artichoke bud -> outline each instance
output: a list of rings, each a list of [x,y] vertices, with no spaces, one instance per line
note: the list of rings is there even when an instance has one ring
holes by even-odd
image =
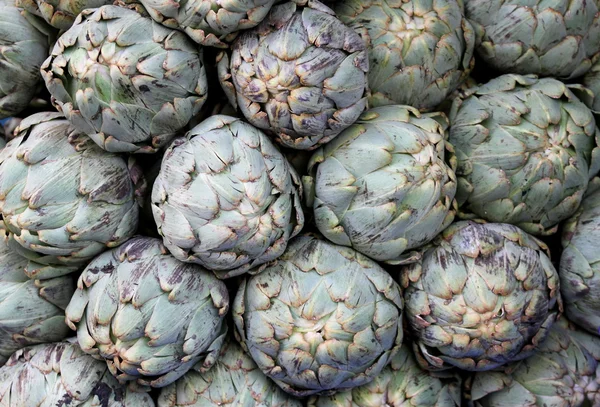
[[[163,387],[173,383],[195,365],[200,369],[208,369],[214,365],[226,336],[227,328],[224,318],[229,308],[229,297],[225,285],[212,274],[199,266],[180,262],[170,255],[158,239],[143,237],[134,237],[122,245],[95,258],[82,273],[78,281],[78,288],[66,310],[66,318],[69,325],[77,331],[78,342],[83,351],[98,358],[106,359],[109,368],[119,381],[124,383],[133,381],[142,386]]]
[[[555,234],[559,223],[575,213],[580,204],[590,179],[600,170],[599,147],[600,134],[591,111],[572,91],[577,90],[580,94],[583,90],[549,78],[539,79],[535,76],[503,75],[466,92],[455,99],[450,112],[451,126],[448,139],[454,148],[452,161],[457,163],[456,173],[458,178],[457,200],[463,216],[475,215],[488,221],[514,224],[529,233],[537,235]]]
[[[102,148],[111,152],[154,153],[164,146],[199,113],[207,97],[207,82],[202,49],[184,34],[176,30],[162,26],[134,10],[110,5],[93,9],[86,9],[79,14],[74,23],[58,40],[41,69],[42,75],[56,106],[76,128],[87,134]]]
[[[92,140],[73,126],[59,113],[46,112],[32,115],[22,121],[16,131],[19,135],[9,142],[0,153],[0,211],[6,226],[9,230],[11,248],[27,259],[26,273],[36,278],[45,278],[66,274],[80,269],[96,255],[107,249],[120,244],[132,236],[137,229],[139,208],[136,202],[135,189],[127,162],[124,157],[101,150]]]
[[[600,54],[600,4],[597,0],[572,2],[536,0],[467,0],[465,4],[466,17],[475,25],[477,34],[477,50],[481,58],[493,68],[503,73],[530,74],[569,79],[581,76],[589,70]]]
[[[244,279],[238,290],[233,307],[233,313],[237,337],[261,370],[286,392],[299,397],[311,395],[329,395],[368,383],[377,377],[398,351],[403,339],[402,321],[403,305],[400,289],[387,272],[371,260],[352,249],[332,244],[313,235],[304,235],[293,240],[282,257],[268,265],[262,273]]]
[[[4,366],[0,370],[0,404],[10,406],[35,406],[46,407],[62,405],[77,406],[146,407],[154,407],[155,403],[148,393],[139,388],[121,385],[110,373],[106,364],[84,353],[76,344],[69,342],[58,342],[29,347],[15,352]]]
[[[455,195],[457,184],[453,167],[445,162],[448,119],[443,113],[424,114],[414,108],[406,106],[382,106],[363,113],[357,122],[344,131],[330,143],[316,150],[309,162],[309,176],[303,178],[313,208],[317,227],[322,234],[334,243],[350,247],[376,260],[394,264],[411,262],[420,257],[417,248],[429,242],[452,222],[456,209]]]
[[[551,327],[547,338],[539,348],[536,354],[524,360],[507,366],[501,371],[478,372],[471,376],[466,383],[466,398],[470,406],[483,407],[497,407],[507,405],[521,406],[530,405],[561,405],[578,406],[587,405],[596,406],[600,401],[600,395],[598,391],[600,387],[600,338],[581,331],[562,316]]]
[[[559,277],[548,256],[548,249],[542,242],[511,225],[462,221],[452,225],[423,250],[422,258],[415,263],[402,267],[400,279],[404,292],[409,330],[414,338],[413,350],[420,365],[428,370],[439,371],[457,367],[464,370],[475,371],[491,370],[531,356],[544,340],[553,322],[562,311],[562,302],[559,290]]]
[[[235,341],[230,341],[222,347],[217,363],[210,370],[204,371],[192,369],[174,383],[162,389],[158,398],[158,407],[180,407],[205,404],[215,406],[230,407],[246,405],[250,406],[281,407],[302,407],[302,401],[286,394],[261,372],[257,365],[242,349]]]
[[[166,152],[152,191],[152,208],[155,222],[166,246],[175,257],[181,261],[199,264],[211,270],[220,278],[230,278],[247,272],[260,273],[265,264],[279,257],[285,250],[289,240],[298,234],[304,225],[304,214],[301,206],[302,188],[299,176],[281,153],[263,132],[237,118],[221,115],[209,118],[191,130],[186,137],[176,139]]]
[[[465,18],[461,1],[454,0],[440,1],[407,0],[401,1],[360,0],[336,1],[333,6],[339,19],[355,30],[366,43],[369,55],[369,104],[370,108],[388,105],[410,105],[422,111],[434,110],[459,86],[466,80],[474,66],[475,33],[469,21]]]
[[[285,147],[303,150],[311,150],[328,142],[357,119],[366,106],[368,58],[364,42],[355,32],[338,20],[332,10],[318,1],[278,3],[257,27],[242,33],[233,43],[230,51],[224,51],[217,57],[220,82],[232,105],[238,109],[251,124],[266,131]]]
[[[56,32],[40,18],[16,7],[13,1],[4,0],[0,2],[0,20],[2,24],[0,31],[0,42],[2,50],[0,57],[0,119],[2,119],[16,115],[26,108],[35,96],[39,89],[40,81],[39,69],[48,55],[48,49],[55,39]]]

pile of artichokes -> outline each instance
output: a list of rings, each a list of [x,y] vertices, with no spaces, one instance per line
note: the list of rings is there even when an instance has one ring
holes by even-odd
[[[0,0],[0,406],[13,407],[584,407],[600,407],[600,11],[599,0]]]

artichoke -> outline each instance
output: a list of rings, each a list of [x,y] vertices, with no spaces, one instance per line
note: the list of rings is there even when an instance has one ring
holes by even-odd
[[[203,62],[203,51],[183,33],[162,26],[132,10],[114,6],[104,6],[97,9],[84,10],[77,18],[73,26],[59,38],[50,55],[41,68],[46,85],[57,106],[76,127],[87,134],[100,146],[109,152],[127,152],[150,153],[154,152],[171,140],[178,131],[185,127],[192,117],[199,112],[207,97],[207,80]]]
[[[152,196],[152,208],[159,232],[163,236],[164,244],[178,260],[199,264],[212,270],[221,278],[236,276],[276,258],[284,252],[289,239],[297,234],[303,228],[304,220],[299,194],[296,188],[299,183],[298,177],[284,157],[261,131],[239,119],[227,116],[218,115],[211,117],[190,131],[185,138],[177,138],[168,149],[163,160],[160,172],[154,184]]]
[[[583,406],[586,400],[591,407],[600,405],[600,338],[579,331],[564,318],[560,318],[551,328],[548,337],[536,354],[508,369],[508,373],[500,372],[480,372],[473,375],[468,394],[473,407],[494,407],[515,406],[532,407],[563,406],[578,407]]]
[[[337,2],[334,9],[340,19],[358,32],[366,42],[369,52],[369,84],[370,92],[369,103],[370,107],[399,104],[412,106],[422,110],[430,110],[438,105],[467,78],[474,65],[475,34],[469,22],[464,18],[461,0],[347,0]]]
[[[578,212],[564,223],[562,240],[563,250],[559,265],[560,287],[567,317],[573,322],[590,332],[600,336],[600,298],[598,294],[600,290],[600,253],[598,249],[598,238],[600,238],[600,191],[599,180],[595,179]]]
[[[48,51],[54,34],[50,28],[41,19],[15,7],[13,1],[7,0],[0,0],[0,59],[0,119],[6,118],[19,113],[26,108],[37,92],[40,81],[39,69],[48,55]]]
[[[311,160],[309,167],[314,175],[314,209],[316,225],[322,234],[336,244],[350,247],[378,261],[398,262],[407,261],[416,255],[406,252],[430,241],[451,223],[454,217],[456,182],[454,172],[444,163],[445,137],[448,119],[442,114],[420,114],[417,109],[403,106],[385,106],[366,111],[358,122],[344,131],[330,143],[316,151]]]
[[[121,386],[108,370],[106,364],[87,355],[75,344],[64,342],[34,346],[17,351],[0,370],[0,405],[14,407],[97,407],[151,407],[155,405],[149,394],[135,391],[131,388]]]
[[[259,26],[240,35],[232,45],[231,56],[225,51],[218,56],[218,71],[221,83],[231,102],[254,126],[268,131],[284,146],[297,149],[313,149],[328,142],[357,119],[366,107],[368,59],[365,43],[356,33],[336,18],[332,10],[315,0],[311,0],[306,7],[299,7],[294,1],[274,6],[268,16]]]
[[[14,351],[27,346],[42,343],[60,341],[68,335],[69,330],[64,320],[65,315],[64,311],[74,291],[73,280],[69,277],[58,277],[45,280],[31,280],[23,271],[27,265],[27,260],[10,249],[8,242],[9,238],[4,230],[0,230],[0,366],[4,364]]]
[[[83,272],[78,280],[77,289],[66,311],[67,322],[72,329],[76,329],[78,341],[84,352],[106,359],[110,370],[121,382],[134,381],[143,386],[163,387],[175,381],[197,363],[199,369],[209,369],[215,362],[227,333],[227,326],[224,319],[229,307],[229,299],[226,286],[209,272],[196,265],[182,263],[171,256],[157,238],[135,237],[119,247],[103,254],[94,259]]]
[[[561,307],[558,276],[546,253],[546,245],[514,226],[505,224],[478,224],[471,221],[462,221],[450,226],[425,250],[421,260],[402,269],[401,282],[404,292],[407,319],[411,333],[415,337],[414,350],[420,365],[430,370],[442,370],[455,367],[471,371],[490,370],[531,355],[543,340]]]
[[[46,278],[64,274],[78,270],[96,255],[110,247],[119,245],[134,234],[138,223],[138,204],[136,198],[136,176],[123,157],[103,151],[88,137],[77,130],[58,113],[38,113],[23,120],[17,130],[18,137],[9,142],[0,153],[0,212],[9,231],[11,248],[29,260],[26,271],[33,278]]]
[[[591,107],[595,113],[600,113],[600,58],[586,74],[582,79],[582,84],[592,92],[593,96],[593,101]]]
[[[62,31],[67,30],[72,26],[76,17],[85,9],[91,8],[95,8],[114,3],[110,0],[20,0],[16,0],[16,5],[31,13],[41,17],[49,24],[53,27]]]
[[[483,85],[471,89],[455,100],[451,107],[449,141],[454,147],[458,181],[457,200],[462,209],[488,221],[514,224],[529,233],[538,235],[555,233],[559,223],[573,214],[579,206],[588,184],[590,176],[596,174],[600,168],[596,143],[600,134],[590,109],[577,98],[568,86],[555,79],[538,79],[532,76],[503,75]]]
[[[404,344],[393,358],[389,366],[384,369],[371,383],[343,392],[330,396],[313,396],[308,400],[307,407],[379,407],[383,406],[396,407],[461,407],[461,380],[460,375],[452,373],[433,373],[421,369],[414,359],[411,348]]]
[[[182,407],[186,406],[205,407],[217,406],[230,407],[302,407],[303,403],[299,400],[287,395],[260,371],[252,359],[233,341],[223,346],[217,363],[209,371],[203,372],[192,369],[176,382],[162,389],[158,399],[158,407]]]
[[[466,15],[475,27],[478,37],[477,50],[482,59],[496,69],[504,73],[532,74],[566,78],[573,78],[585,74],[600,55],[600,0],[465,0]]]
[[[177,0],[139,0],[154,20],[168,27],[175,28],[182,30],[192,39],[202,45],[224,48],[235,38],[240,30],[245,30],[255,27],[264,19],[276,0],[189,0],[185,1]]]
[[[284,255],[267,267],[263,273],[249,277],[241,283],[234,302],[233,315],[239,338],[261,370],[287,392],[297,396],[320,394],[327,395],[371,382],[393,358],[403,340],[402,321],[403,302],[400,289],[388,273],[373,261],[349,248],[337,246],[312,236],[305,235],[297,238],[291,243]]]

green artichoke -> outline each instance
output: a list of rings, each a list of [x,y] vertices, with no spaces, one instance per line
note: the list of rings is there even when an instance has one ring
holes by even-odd
[[[18,137],[9,142],[0,153],[0,212],[11,235],[11,248],[30,260],[25,271],[33,278],[46,278],[72,272],[80,269],[96,255],[110,247],[119,245],[135,233],[138,223],[138,204],[136,198],[135,174],[123,157],[103,151],[86,136],[77,130],[59,113],[38,113],[23,120],[17,130]]]
[[[284,157],[261,131],[239,119],[227,116],[218,115],[211,117],[190,131],[185,138],[177,138],[168,149],[163,160],[160,172],[154,184],[152,196],[152,208],[159,232],[163,236],[164,244],[178,260],[199,264],[212,270],[221,278],[236,276],[279,257],[286,249],[288,241],[302,229],[304,220],[299,193],[296,187],[300,187],[298,177]],[[252,272],[259,272],[261,268],[255,268]]]
[[[600,134],[590,109],[575,96],[568,86],[555,79],[538,79],[532,76],[503,75],[469,91],[455,100],[451,107],[449,141],[455,150],[458,183],[457,200],[462,209],[488,221],[514,224],[529,233],[539,235],[555,233],[559,223],[573,214],[579,206],[591,176],[600,170],[599,150],[596,145]]]
[[[393,358],[403,340],[402,321],[403,302],[400,289],[388,273],[373,261],[349,248],[334,245],[318,238],[306,235],[296,238],[290,245],[284,255],[268,266],[263,273],[249,277],[241,283],[234,302],[233,315],[239,338],[261,370],[287,392],[297,396],[320,394],[327,395],[371,382]]]
[[[16,5],[31,13],[41,17],[49,24],[53,27],[62,31],[67,30],[72,26],[76,17],[85,9],[97,8],[105,5],[112,4],[113,0],[21,0],[16,0]]]
[[[314,175],[314,211],[316,224],[321,233],[334,243],[350,247],[376,260],[397,263],[417,257],[408,251],[429,242],[452,222],[454,216],[456,181],[454,173],[444,162],[447,120],[444,114],[420,114],[417,109],[404,106],[385,106],[370,110],[363,114],[358,122],[344,131],[330,143],[316,151],[311,160],[309,167]]]
[[[469,387],[468,395],[473,407],[502,407],[511,406],[534,407],[582,407],[587,401],[591,407],[600,405],[600,338],[579,331],[564,318],[560,318],[551,328],[548,337],[536,354],[508,369],[508,373],[500,372],[480,372],[475,374]]]
[[[478,224],[468,220],[451,225],[425,250],[421,260],[402,269],[401,282],[404,292],[407,319],[411,333],[415,337],[414,350],[420,365],[430,370],[442,370],[455,367],[471,371],[490,370],[531,355],[545,338],[550,327],[562,307],[559,290],[559,277],[545,252],[547,248],[544,244],[514,226],[505,224]]]
[[[133,388],[123,387],[109,372],[106,364],[87,355],[75,344],[64,342],[34,346],[17,351],[0,370],[0,405],[14,407],[151,407],[155,405],[150,395],[144,392],[136,392]]]
[[[469,22],[465,19],[461,2],[456,0],[347,0],[336,2],[334,9],[339,19],[356,30],[366,41],[369,53],[369,72],[368,76],[370,92],[369,103],[370,107],[399,104],[413,106],[422,110],[430,110],[437,106],[467,78],[474,65],[475,34]]]
[[[150,153],[154,152],[171,140],[178,131],[185,127],[192,117],[199,112],[207,97],[207,80],[203,62],[203,51],[183,33],[162,26],[132,10],[114,6],[104,6],[97,9],[84,10],[77,18],[73,26],[58,39],[49,58],[45,61],[41,69],[46,85],[57,106],[74,125],[87,134],[100,146],[109,152],[127,152]]]
[[[217,363],[209,370],[205,372],[192,369],[174,383],[162,389],[158,398],[158,407],[182,407],[186,406],[203,407],[219,406],[224,407],[302,407],[303,403],[299,400],[287,395],[260,371],[252,359],[233,341],[223,346]]]
[[[461,380],[460,375],[452,373],[435,373],[422,370],[415,361],[411,348],[403,344],[399,351],[392,359],[390,365],[383,370],[371,383],[343,392],[330,396],[312,396],[307,403],[307,407],[380,407],[384,406],[395,407],[461,407]]]
[[[59,341],[65,338],[70,332],[64,320],[65,316],[65,309],[74,291],[73,280],[69,277],[60,277],[43,280],[32,280],[24,272],[28,261],[10,249],[8,242],[9,238],[4,230],[0,230],[0,367],[17,350],[26,346],[43,343]]]
[[[257,26],[266,16],[275,2],[274,0],[152,0],[139,0],[154,20],[168,27],[175,28],[182,30],[191,38],[199,44],[227,49],[229,43],[235,38],[240,30],[246,30]]]
[[[12,116],[19,113],[26,108],[37,92],[40,82],[39,70],[47,56],[53,35],[52,31],[41,19],[15,7],[13,1],[7,0],[0,0],[0,53],[0,119]]]
[[[106,359],[110,370],[121,382],[134,381],[143,386],[163,387],[175,381],[197,363],[199,369],[208,369],[215,363],[226,335],[227,327],[224,319],[229,307],[229,298],[226,286],[209,272],[196,265],[182,263],[170,255],[158,239],[136,236],[117,248],[102,254],[93,260],[80,276],[76,291],[66,310],[66,321],[72,329],[76,329],[79,344],[84,352]]]
[[[592,92],[593,96],[592,108],[595,113],[600,113],[600,58],[586,74],[582,79],[582,84]]]
[[[572,321],[588,331],[600,336],[600,274],[600,253],[598,249],[598,240],[600,236],[600,184],[600,180],[595,179],[582,203],[578,212],[564,223],[562,240],[563,250],[559,265],[560,287],[567,317]]]
[[[465,0],[466,15],[474,26],[478,36],[477,50],[482,59],[499,71],[506,73],[533,74],[544,76],[571,78],[583,75],[600,55],[600,0]]]
[[[226,51],[218,56],[218,71],[221,83],[231,102],[254,126],[268,131],[284,146],[297,149],[313,149],[328,142],[357,119],[366,107],[368,59],[365,43],[356,33],[336,18],[332,10],[315,0],[311,0],[306,7],[300,7],[294,2],[287,2],[273,7],[270,13],[259,26],[240,35],[233,44],[230,56]]]

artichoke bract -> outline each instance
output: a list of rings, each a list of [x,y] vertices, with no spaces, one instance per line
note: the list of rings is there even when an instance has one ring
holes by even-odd
[[[366,42],[369,53],[369,107],[398,104],[412,106],[422,110],[430,110],[438,105],[467,78],[474,65],[475,34],[470,23],[464,18],[462,6],[458,0],[412,0],[408,1],[370,0],[348,0],[336,2],[334,8],[339,19],[356,30]]]
[[[15,407],[54,407],[58,406],[81,407],[154,407],[154,402],[148,393],[135,391],[131,388],[122,386],[110,373],[105,363],[86,354],[75,344],[67,342],[39,345],[20,350],[13,354],[5,366],[0,369],[0,405]]]
[[[560,287],[565,309],[565,313],[570,320],[590,332],[600,336],[600,278],[600,252],[598,248],[598,240],[600,236],[600,184],[600,180],[595,179],[582,203],[578,212],[564,223],[563,228],[562,242],[563,250],[560,261],[559,274],[561,281]]]
[[[234,40],[240,30],[246,30],[257,26],[266,16],[276,0],[182,0],[139,0],[154,20],[168,27],[175,28],[182,30],[191,38],[198,43],[207,46],[212,46],[226,49],[230,41]]]
[[[275,136],[278,142],[287,147],[298,149],[313,149],[328,142],[357,119],[366,107],[368,59],[365,42],[355,32],[336,18],[332,10],[315,0],[310,0],[305,8],[290,2],[274,6],[269,14],[259,26],[243,33],[235,40],[230,53],[224,52],[218,56],[218,71],[221,84],[232,105],[240,110],[249,122]]]
[[[64,321],[65,315],[65,310],[75,289],[71,277],[58,277],[45,280],[32,280],[24,272],[28,261],[10,249],[8,242],[8,237],[4,230],[0,229],[0,367],[17,350],[26,346],[63,340],[71,332]]]
[[[478,37],[477,51],[483,60],[502,73],[532,74],[565,78],[573,78],[585,74],[600,56],[600,0],[574,0],[570,1],[552,0],[465,0],[466,16],[474,26]]]
[[[14,2],[9,0],[0,0],[0,45],[1,49],[0,56],[0,119],[16,115],[26,108],[37,92],[41,81],[39,71],[42,64],[47,57],[53,35],[52,31],[41,19],[14,6]]]
[[[426,407],[461,407],[461,387],[462,381],[459,374],[451,373],[433,373],[421,369],[414,359],[411,348],[404,343],[399,351],[392,359],[390,365],[383,370],[371,383],[343,392],[330,396],[312,396],[307,403],[307,407],[367,407],[386,406],[401,407],[405,406]]]
[[[337,246],[313,236],[306,235],[297,238],[291,243],[284,255],[270,265],[260,274],[246,278],[240,286],[234,302],[233,313],[237,336],[262,371],[288,393],[298,396],[335,393],[371,382],[393,358],[403,340],[402,321],[403,302],[400,289],[388,273],[373,261],[349,248]]]
[[[57,107],[74,125],[87,134],[101,147],[111,152],[153,153],[168,142],[199,112],[207,97],[207,80],[204,66],[202,49],[181,32],[163,26],[133,10],[115,6],[104,6],[97,9],[85,9],[77,18],[72,27],[59,38],[50,55],[41,68],[42,75]]]
[[[158,239],[136,236],[117,248],[98,256],[88,265],[79,278],[76,291],[66,310],[66,319],[70,327],[77,330],[77,339],[84,352],[106,360],[110,371],[120,382],[135,381],[142,386],[163,387],[173,382],[183,375],[193,366],[197,364],[199,369],[208,369],[215,363],[226,335],[227,327],[224,318],[229,308],[229,298],[226,286],[211,273],[198,266],[180,262],[170,255]]]
[[[59,113],[38,113],[23,120],[17,130],[18,136],[9,142],[0,153],[0,212],[7,228],[11,233],[10,247],[29,260],[26,271],[31,278],[46,278],[79,270],[95,256],[110,247],[117,246],[132,236],[137,228],[139,211],[136,196],[137,174],[123,157],[103,151],[89,138],[75,128]]]
[[[480,372],[475,374],[467,392],[472,406],[477,407],[533,406],[567,406],[578,407],[586,405],[593,406],[600,406],[600,339],[578,330],[564,318],[560,318],[551,328],[548,337],[535,355],[508,368],[508,372]]]
[[[590,179],[600,168],[598,141],[600,132],[596,126],[593,114],[587,106],[577,98],[568,86],[555,79],[538,79],[534,76],[504,75],[467,91],[453,102],[450,114],[449,142],[454,147],[458,185],[456,199],[463,212],[470,212],[488,221],[513,224],[535,236],[555,233],[559,223],[573,214],[580,204]]]
[[[168,149],[163,159],[160,172],[154,184],[152,196],[152,207],[155,220],[165,245],[175,257],[182,261],[196,263],[212,270],[222,279],[241,274],[276,258],[284,252],[290,238],[298,234],[304,224],[304,219],[299,192],[300,184],[297,174],[268,138],[259,130],[239,119],[218,114],[209,118],[191,130],[186,137],[176,139]],[[259,272],[260,268],[255,268],[252,272]]]
[[[97,8],[114,2],[110,0],[21,0],[16,0],[16,5],[33,14],[41,17],[49,24],[53,27],[60,30],[68,30],[73,24],[76,17],[85,9]]]
[[[405,301],[407,320],[411,332],[415,339],[413,347],[418,361],[425,369],[442,370],[455,367],[471,371],[490,370],[531,355],[545,338],[561,307],[558,275],[546,253],[546,245],[512,225],[502,224],[478,224],[469,220],[452,224],[425,250],[421,260],[403,268],[400,275]]]
[[[408,251],[429,242],[453,221],[455,210],[456,179],[454,173],[444,162],[447,120],[444,114],[421,114],[414,108],[403,106],[385,106],[370,110],[363,114],[357,123],[347,129],[325,146],[316,151],[311,159],[309,167],[314,175],[314,210],[316,226],[323,235],[336,244],[350,246],[375,260],[396,263],[410,260],[415,254]]]
[[[209,371],[203,372],[192,369],[174,383],[162,389],[158,398],[158,407],[210,406],[233,407],[303,407],[303,402],[285,393],[261,372],[255,362],[242,349],[237,343],[231,341],[224,345],[216,364]]]

